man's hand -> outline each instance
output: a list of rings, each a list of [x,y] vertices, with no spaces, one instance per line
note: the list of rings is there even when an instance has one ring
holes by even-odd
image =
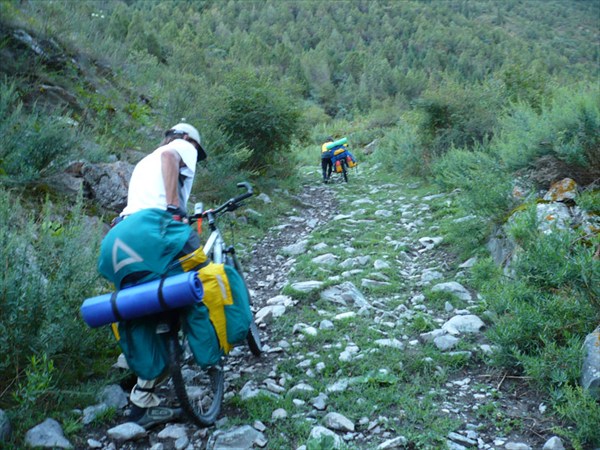
[[[173,219],[178,221],[185,222],[187,221],[187,212],[183,209],[176,205],[170,204],[168,205],[167,206],[167,212],[169,212],[173,217]]]

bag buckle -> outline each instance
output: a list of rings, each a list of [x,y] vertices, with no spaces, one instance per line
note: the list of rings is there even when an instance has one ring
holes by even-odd
[[[171,329],[169,324],[165,322],[160,322],[162,323],[158,323],[156,327],[156,334],[166,334],[170,332],[170,328]]]

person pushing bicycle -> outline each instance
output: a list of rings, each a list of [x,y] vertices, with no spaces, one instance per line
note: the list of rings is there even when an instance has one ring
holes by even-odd
[[[128,188],[127,206],[113,222],[111,229],[102,242],[98,266],[99,272],[119,289],[175,273],[195,269],[203,265],[207,259],[200,245],[200,237],[188,224],[186,209],[194,180],[196,163],[207,157],[198,129],[187,123],[179,123],[168,130],[158,148],[138,162],[133,171]],[[164,343],[156,333],[158,318],[150,316],[132,320],[119,322],[116,334],[129,366],[137,374],[137,381],[130,394],[132,409],[128,419],[146,428],[178,418],[182,410],[159,406],[162,400],[153,390],[168,371],[166,365],[158,356],[164,349]],[[124,334],[128,337],[126,346],[121,338]],[[181,262],[174,266],[173,261]]]
[[[332,173],[332,169],[333,165],[332,162],[333,152],[327,148],[327,145],[334,141],[333,137],[329,136],[326,141],[322,144],[321,149],[321,165],[322,171],[323,183],[328,183]]]

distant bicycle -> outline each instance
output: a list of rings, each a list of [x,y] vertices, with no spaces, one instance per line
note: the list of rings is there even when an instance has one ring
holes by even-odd
[[[333,166],[332,176],[330,178],[330,183],[337,183],[348,182],[348,172],[349,170],[347,162],[345,158],[341,158],[336,161]]]
[[[349,152],[347,148],[340,148],[339,150],[335,151],[332,160],[333,169],[332,172],[332,177],[330,177],[330,182],[348,182],[348,173],[351,168],[356,167],[356,161],[353,155]]]

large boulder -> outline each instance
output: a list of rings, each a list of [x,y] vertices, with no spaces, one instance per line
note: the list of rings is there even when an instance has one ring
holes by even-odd
[[[589,392],[592,396],[598,400],[600,400],[600,325],[596,330],[587,336],[584,343],[584,357],[581,381],[582,387]]]
[[[114,211],[120,211],[126,206],[128,186],[134,166],[128,162],[118,161],[113,163],[93,164],[87,164],[83,165],[81,173],[84,180],[84,186],[87,197],[95,201],[102,207]]]
[[[101,163],[95,164],[81,161],[77,161],[70,164],[63,173],[46,178],[42,181],[49,189],[73,200],[82,192],[84,199],[94,201],[100,208],[110,211],[119,212],[126,206],[129,181],[134,168],[133,164],[123,161],[118,161],[110,163]]]
[[[574,201],[576,197],[578,192],[578,188],[577,184],[573,179],[569,178],[565,178],[560,181],[553,184],[550,187],[548,191],[544,196],[544,201],[563,202]]]
[[[593,182],[600,176],[599,169],[592,164],[585,166],[586,167],[567,163],[551,155],[544,155],[532,163],[532,168],[529,173],[529,177],[538,187],[546,189],[553,184],[566,178],[572,178],[578,185],[585,186]]]
[[[366,155],[372,154],[377,148],[378,146],[378,139],[376,139],[374,140],[364,147],[363,152]]]

